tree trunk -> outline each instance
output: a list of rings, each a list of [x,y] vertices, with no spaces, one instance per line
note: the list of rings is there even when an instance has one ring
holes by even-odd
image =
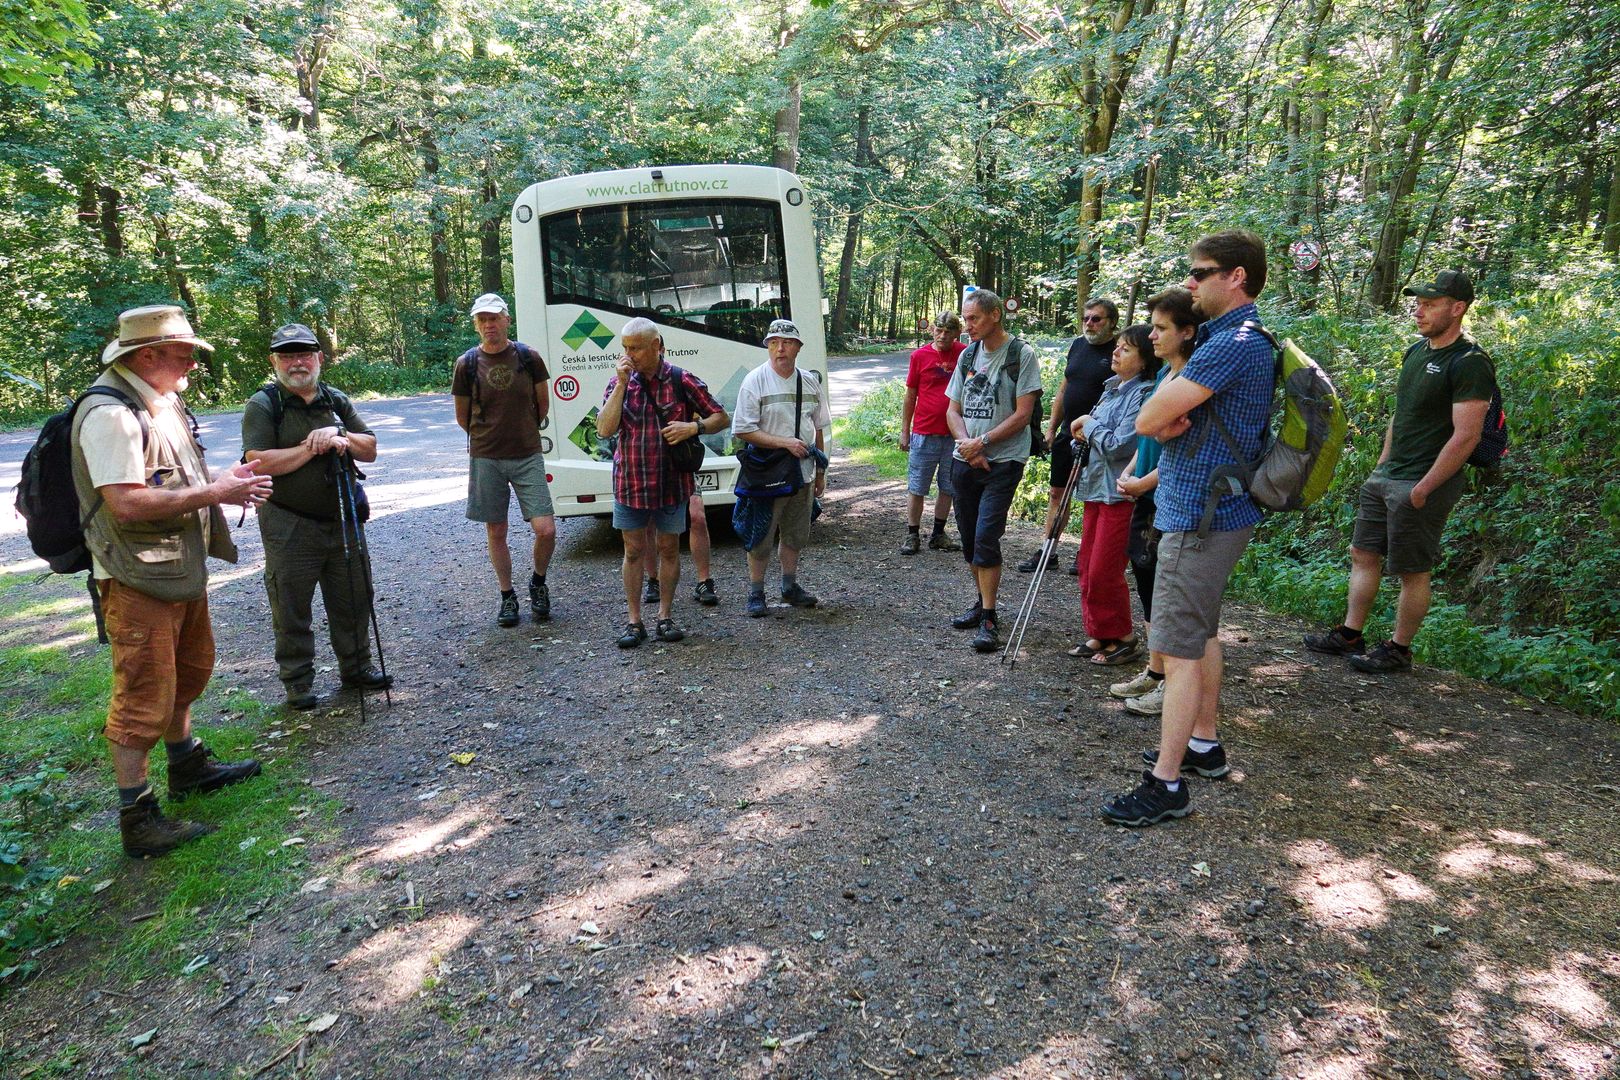
[[[912,219],[910,225],[928,249],[938,260],[951,276],[954,286],[953,297],[947,306],[954,310],[955,305],[968,281],[957,260],[952,254],[940,241],[927,231],[917,219]]]
[[[837,295],[829,332],[829,345],[842,349],[846,347],[854,262],[857,251],[864,207],[859,205],[850,212],[846,225],[845,242],[840,259]],[[870,106],[864,101],[858,106],[854,162],[857,172],[865,168],[870,156]]]
[[[503,285],[503,273],[501,245],[501,223],[504,216],[497,202],[498,189],[487,161],[484,166],[480,230],[480,275],[481,293],[499,293]]]
[[[1611,256],[1620,255],[1620,152],[1616,152],[1613,158],[1602,245],[1602,251]]]
[[[892,340],[897,338],[903,256],[903,249],[896,251],[891,279],[890,300],[886,337]]]
[[[430,237],[430,255],[432,274],[434,304],[439,307],[446,307],[451,303],[450,264],[447,234],[447,214],[438,179],[440,168],[440,157],[435,137],[430,129],[421,134],[420,145],[423,176],[430,203],[428,213]]]
[[[790,79],[787,89],[787,101],[773,116],[773,167],[796,173],[798,161],[802,101],[802,86],[796,73]]]
[[[124,256],[125,248],[121,224],[121,194],[116,188],[106,185],[97,185],[97,195],[100,206],[98,220],[104,250],[109,257],[116,259]]]
[[[253,289],[257,329],[262,338],[262,343],[267,349],[270,336],[274,328],[274,316],[268,270],[270,257],[267,219],[262,208],[254,205],[248,212],[249,227],[248,246],[255,256],[255,279]]]

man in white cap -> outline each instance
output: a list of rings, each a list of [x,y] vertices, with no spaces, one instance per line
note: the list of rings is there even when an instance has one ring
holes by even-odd
[[[211,478],[188,411],[180,400],[199,351],[213,348],[194,333],[181,307],[165,305],[132,309],[120,315],[119,336],[102,352],[105,369],[94,385],[117,392],[86,397],[74,417],[72,444],[73,475],[112,652],[114,680],[105,729],[120,795],[120,827],[124,851],[132,857],[156,857],[215,829],[212,825],[165,818],[148,782],[148,757],[159,741],[167,746],[169,798],[213,791],[260,773],[257,760],[223,764],[191,733],[191,706],[209,682],[216,655],[207,601],[207,556],[235,563],[237,556],[221,505],[258,506],[269,496],[273,482],[249,462]]]
[[[764,582],[773,536],[779,535],[779,557],[782,575],[780,597],[794,607],[813,608],[818,601],[797,582],[800,552],[808,543],[814,501],[824,493],[826,480],[825,429],[832,423],[825,390],[817,373],[796,368],[796,360],[804,342],[797,325],[786,318],[772,321],[764,340],[770,360],[746,375],[740,387],[731,431],[740,439],[764,450],[785,450],[800,461],[802,484],[796,492],[773,500],[772,521],[762,540],[748,551],[750,587],[746,613],[755,618],[767,615]]]
[[[372,667],[366,620],[370,606],[369,577],[346,553],[337,473],[343,455],[356,462],[375,461],[378,442],[345,393],[321,380],[323,353],[311,328],[295,323],[279,327],[270,338],[272,380],[249,398],[243,410],[242,435],[245,459],[257,462],[262,473],[277,478],[276,490],[257,515],[265,552],[265,582],[271,608],[276,658],[288,708],[299,710],[315,709],[313,599],[319,585],[343,688],[365,692],[392,686],[392,677]]]
[[[481,342],[456,360],[453,390],[457,423],[468,433],[470,460],[466,517],[485,524],[489,556],[502,595],[496,622],[506,628],[519,623],[519,603],[512,584],[512,560],[507,538],[510,496],[515,491],[522,514],[533,530],[533,568],[529,586],[531,613],[536,622],[550,619],[551,601],[546,576],[556,541],[556,526],[539,431],[549,412],[548,372],[542,357],[530,347],[509,338],[510,314],[504,298],[490,292],[476,298],[470,311]]]

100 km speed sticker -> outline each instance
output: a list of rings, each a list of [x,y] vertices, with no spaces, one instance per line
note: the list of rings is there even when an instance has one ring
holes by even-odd
[[[580,384],[575,377],[568,375],[562,375],[555,380],[554,387],[557,397],[564,401],[570,401],[577,397],[580,391]]]

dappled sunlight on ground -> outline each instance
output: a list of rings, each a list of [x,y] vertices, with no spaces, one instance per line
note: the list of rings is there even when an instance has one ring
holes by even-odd
[[[869,714],[852,720],[843,715],[837,720],[806,721],[802,723],[779,726],[729,751],[715,755],[716,760],[732,768],[752,767],[783,755],[806,752],[809,748],[839,748],[865,737],[873,730],[880,718],[875,714]]]
[[[388,826],[383,831],[392,835],[392,840],[378,835],[382,843],[378,850],[353,864],[351,868],[357,870],[368,865],[411,859],[431,852],[442,845],[451,844],[457,847],[465,847],[484,839],[494,831],[494,826],[481,820],[485,812],[479,805],[460,807],[440,819],[416,818]]]
[[[1347,858],[1326,841],[1301,841],[1288,846],[1289,858],[1300,870],[1291,888],[1292,893],[1324,928],[1345,932],[1378,926],[1389,917],[1389,904],[1394,901],[1432,903],[1437,899],[1433,890],[1412,875],[1394,869],[1376,857]]]
[[[349,1003],[351,1007],[370,1012],[379,1012],[402,1005],[425,989],[426,979],[439,977],[448,957],[482,925],[481,920],[458,914],[444,914],[385,928],[351,950],[337,965],[353,988]]]
[[[742,944],[694,956],[682,955],[634,976],[634,992],[640,1020],[668,1014],[691,1016],[710,1009],[727,1009],[735,1003],[742,989],[765,973],[770,961],[769,950],[756,944]]]
[[[1049,1038],[1041,1050],[1016,1063],[986,1074],[984,1080],[1076,1080],[1094,1075],[1094,1061],[1107,1059],[1108,1051],[1102,1043],[1100,1035],[1066,1032]]]
[[[448,471],[444,477],[393,484],[377,484],[367,481],[366,491],[373,503],[372,521],[414,510],[460,501],[466,499],[466,486],[465,463],[458,461],[453,471]]]

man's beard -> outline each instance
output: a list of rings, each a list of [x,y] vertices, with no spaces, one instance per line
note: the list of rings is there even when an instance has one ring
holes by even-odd
[[[1105,331],[1095,332],[1090,330],[1084,331],[1083,335],[1086,341],[1093,345],[1100,345],[1109,342],[1113,340],[1112,329]]]
[[[312,388],[318,384],[320,369],[316,366],[307,374],[301,375],[276,371],[276,381],[287,389],[301,393]]]

